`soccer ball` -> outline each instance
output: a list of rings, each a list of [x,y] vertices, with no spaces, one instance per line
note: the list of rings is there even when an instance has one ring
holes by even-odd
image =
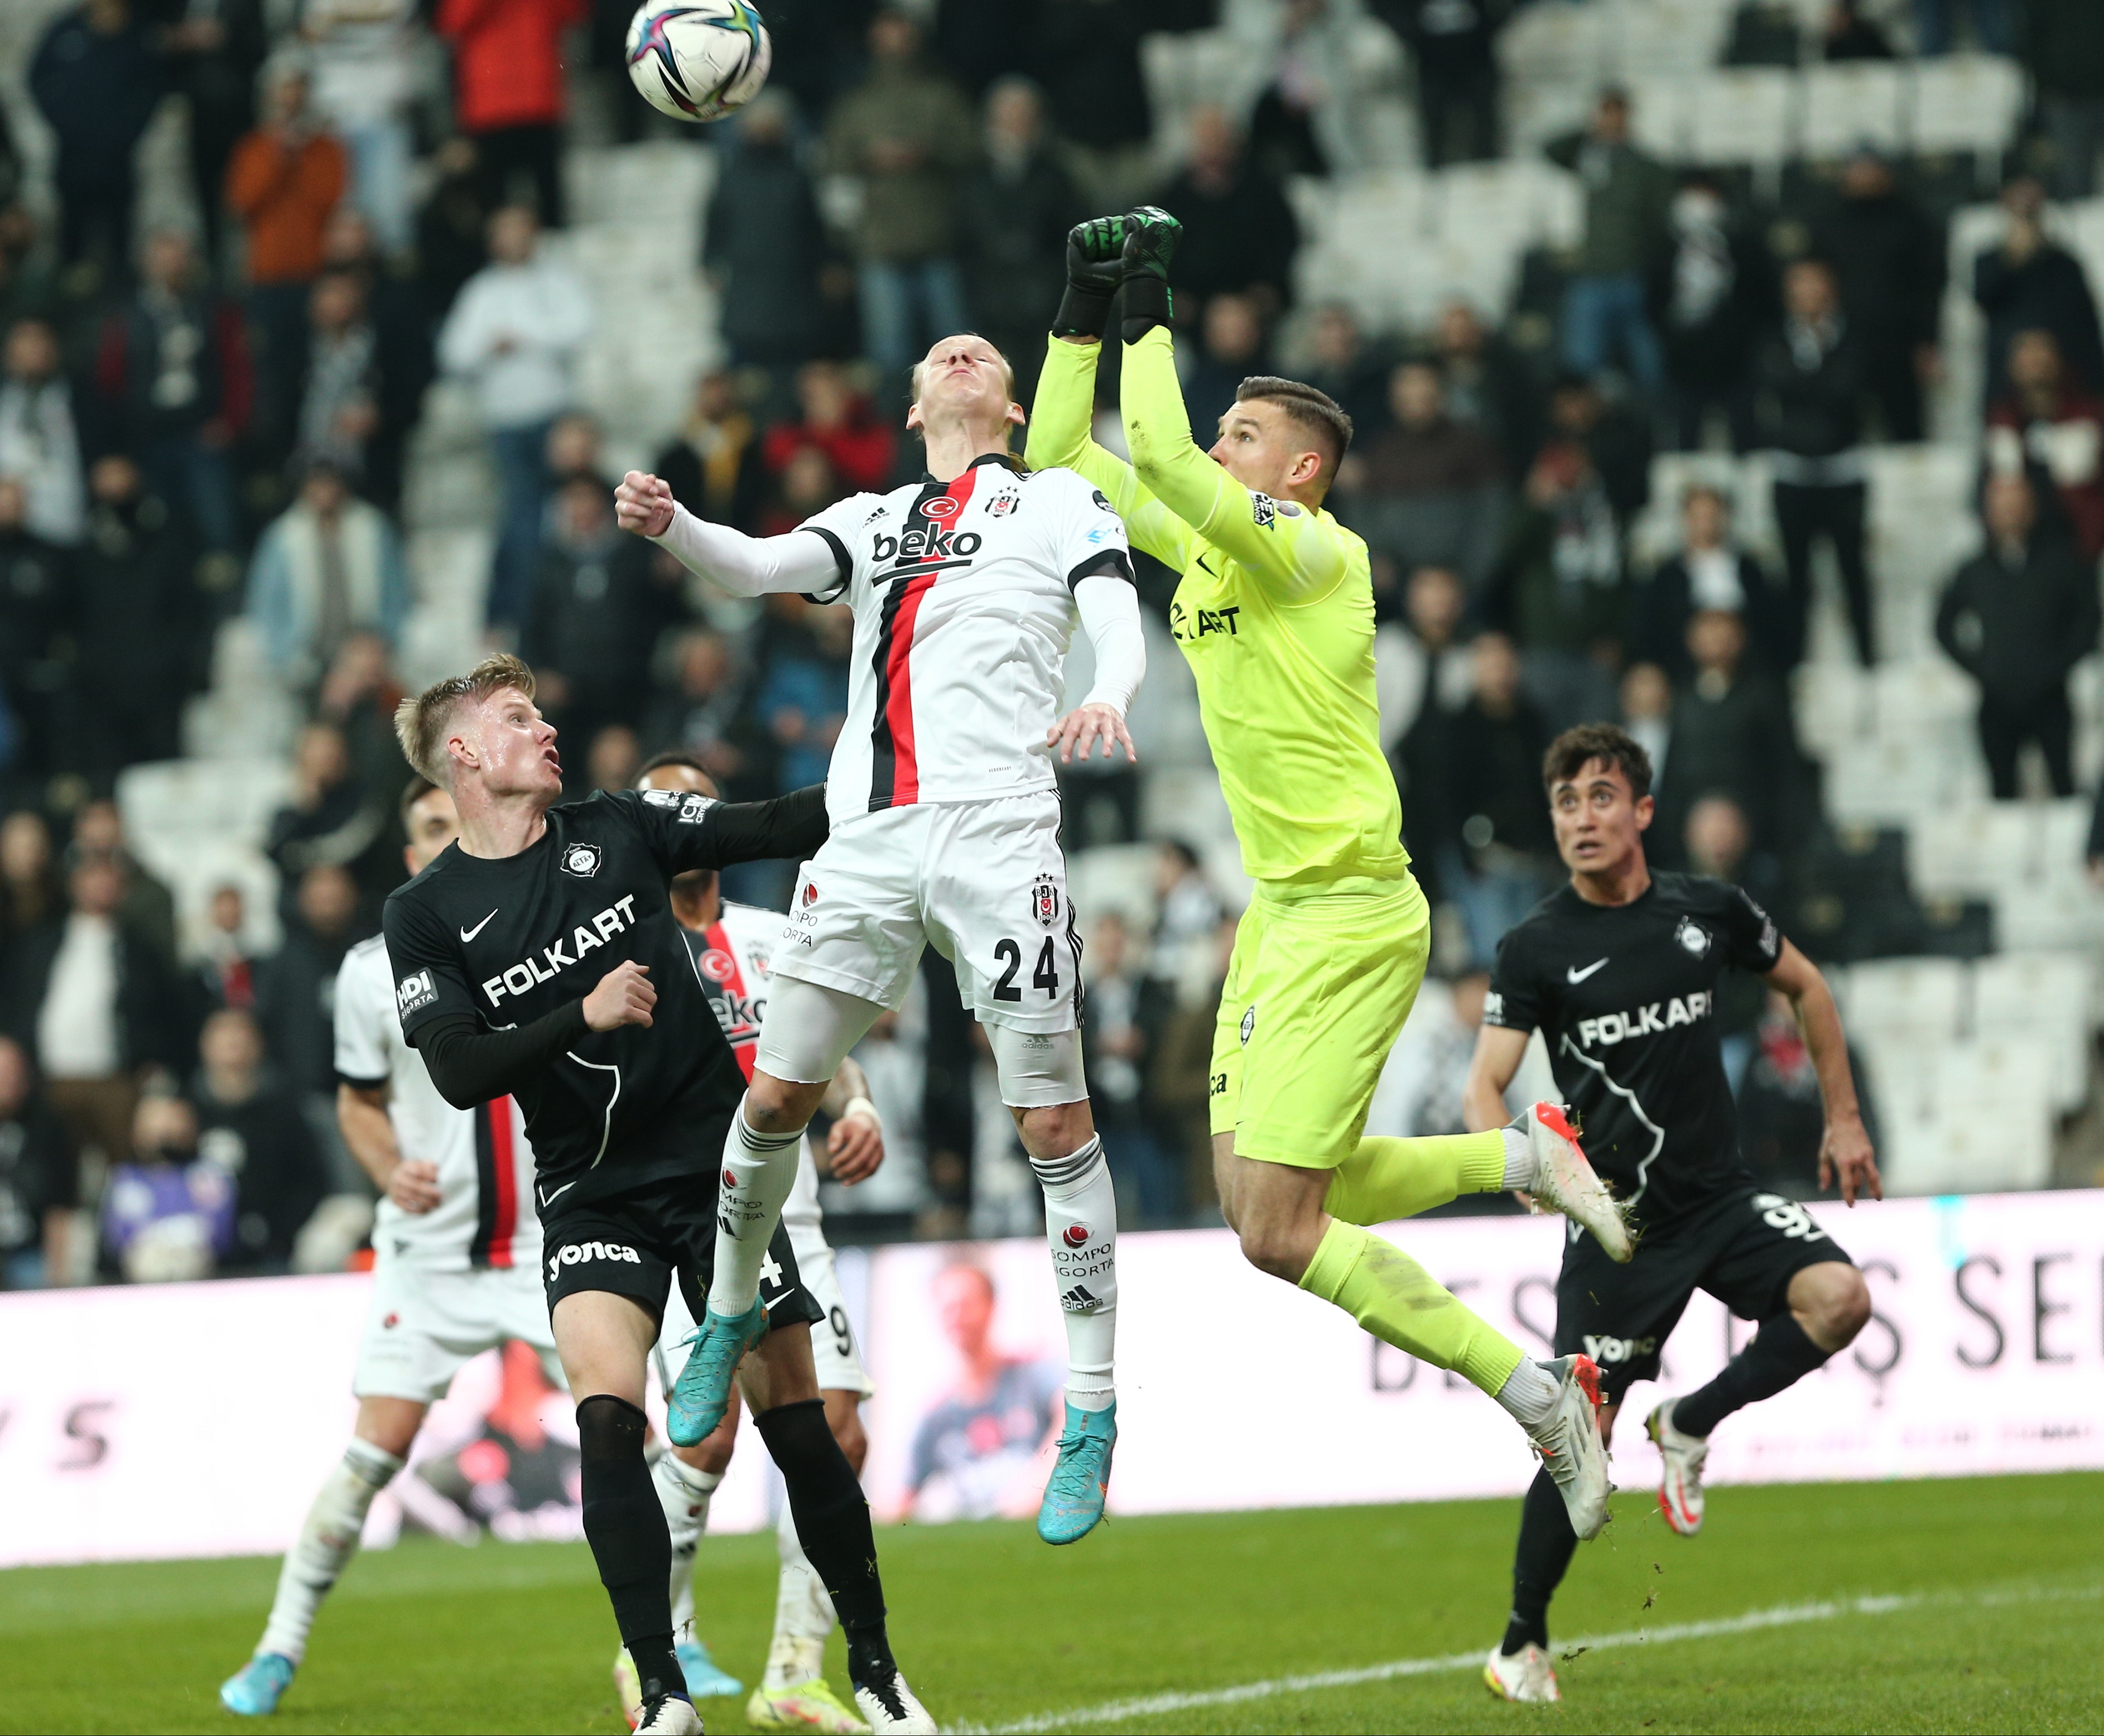
[[[771,39],[756,8],[747,0],[647,0],[632,19],[626,41],[626,64],[634,87],[653,108],[674,118],[708,122],[724,118],[749,102],[764,85],[771,64]]]

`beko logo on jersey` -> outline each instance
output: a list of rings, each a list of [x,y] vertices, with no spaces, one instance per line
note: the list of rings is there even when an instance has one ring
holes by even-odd
[[[564,952],[564,940],[542,948],[538,957],[531,957],[480,984],[483,991],[493,1007],[507,995],[515,997],[527,993],[538,984],[552,981],[559,971],[582,962],[586,952],[608,944],[615,935],[635,925],[633,895],[626,895],[575,929],[568,944],[575,948],[574,954]]]
[[[564,1266],[595,1261],[603,1261],[641,1265],[638,1251],[626,1245],[591,1241],[564,1246],[548,1256],[549,1279],[554,1283]]]
[[[1698,991],[1662,1002],[1650,1003],[1632,1011],[1611,1013],[1579,1020],[1577,1029],[1580,1045],[1607,1047],[1681,1025],[1687,1025],[1714,1014],[1714,992]]]
[[[871,559],[878,565],[896,560],[901,565],[970,558],[982,547],[983,539],[976,532],[958,532],[938,524],[909,527],[896,537],[880,533],[872,540]]]

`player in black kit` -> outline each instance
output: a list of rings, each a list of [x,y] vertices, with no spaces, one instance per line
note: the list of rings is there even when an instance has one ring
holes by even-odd
[[[828,835],[822,788],[735,806],[673,792],[606,793],[564,806],[555,731],[534,707],[533,674],[518,658],[498,655],[402,704],[396,730],[412,765],[452,794],[461,818],[459,841],[387,900],[383,923],[403,1029],[446,1100],[462,1107],[508,1091],[519,1102],[535,1152],[546,1288],[555,1338],[578,1408],[585,1530],[640,1683],[644,1732],[701,1730],[674,1651],[668,1594],[670,1537],[644,1453],[645,1368],[674,1278],[693,1312],[702,1310],[715,1249],[718,1157],[745,1082],[692,966],[666,896],[673,876],[766,856],[809,857]],[[821,1316],[801,1284],[787,1234],[777,1234],[766,1262],[769,1329],[739,1374],[757,1428],[782,1473],[801,1538],[848,1634],[849,1674],[872,1729],[934,1729],[891,1658],[868,1510],[854,1473],[828,1428],[816,1384],[808,1328]]]
[[[1760,1326],[1754,1339],[1710,1384],[1654,1408],[1646,1425],[1665,1466],[1659,1506],[1674,1531],[1692,1536],[1702,1521],[1701,1470],[1710,1432],[1731,1412],[1783,1390],[1848,1344],[1869,1318],[1868,1291],[1856,1266],[1796,1202],[1758,1189],[1739,1155],[1736,1117],[1714,1020],[1717,983],[1729,967],[1759,974],[1794,1004],[1821,1086],[1826,1122],[1820,1158],[1821,1186],[1838,1175],[1844,1200],[1882,1194],[1833,997],[1820,973],[1745,892],[1718,880],[1648,870],[1642,837],[1653,814],[1648,756],[1619,727],[1589,724],[1566,732],[1550,746],[1543,767],[1558,845],[1571,881],[1539,904],[1500,944],[1464,1098],[1472,1129],[1504,1124],[1503,1093],[1538,1029],[1594,1167],[1629,1206],[1638,1241],[1629,1264],[1611,1263],[1588,1233],[1570,1225],[1558,1285],[1556,1350],[1589,1353],[1602,1370],[1603,1438],[1632,1382],[1657,1377],[1662,1346],[1697,1287]],[[1541,1702],[1560,1697],[1548,1656],[1547,1608],[1576,1542],[1560,1497],[1545,1470],[1525,1497],[1508,1634],[1486,1664],[1486,1684],[1502,1698]]]

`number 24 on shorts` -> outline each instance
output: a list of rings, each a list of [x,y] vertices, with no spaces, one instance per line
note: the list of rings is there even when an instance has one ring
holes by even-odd
[[[994,956],[1005,967],[993,985],[993,999],[1003,1002],[1021,1002],[1023,992],[1014,982],[1022,964],[1023,949],[1014,939],[1003,938],[994,947]],[[1045,936],[1032,976],[1032,986],[1043,989],[1048,1000],[1056,999],[1060,987],[1054,936]]]

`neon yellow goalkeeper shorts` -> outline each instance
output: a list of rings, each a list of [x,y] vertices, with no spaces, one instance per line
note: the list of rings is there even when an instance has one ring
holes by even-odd
[[[1211,1132],[1232,1132],[1240,1156],[1312,1168],[1334,1168],[1352,1154],[1361,1139],[1374,1089],[1424,979],[1430,943],[1430,908],[1413,877],[1397,881],[1352,879],[1313,887],[1260,887],[1240,924],[1218,1015],[1208,1082]]]

